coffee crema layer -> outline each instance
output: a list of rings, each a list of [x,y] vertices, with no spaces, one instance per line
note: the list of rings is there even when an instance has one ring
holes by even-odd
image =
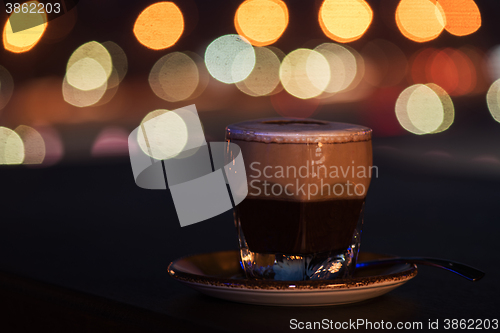
[[[372,163],[372,140],[341,143],[310,143],[306,144],[296,143],[268,143],[233,139],[231,141],[239,146],[243,155],[248,185],[248,198],[257,198],[290,201],[320,201],[336,199],[352,199],[365,197],[372,177],[376,177],[377,170],[373,170]]]
[[[238,140],[268,143],[343,143],[365,141],[371,140],[372,134],[372,129],[363,126],[352,124],[314,120],[301,120],[281,118],[267,118],[237,123],[230,125],[226,128],[226,139],[231,140]]]

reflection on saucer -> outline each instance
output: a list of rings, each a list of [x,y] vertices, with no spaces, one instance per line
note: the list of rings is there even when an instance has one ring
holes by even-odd
[[[357,270],[352,279],[303,281],[282,281],[250,280],[246,278],[239,263],[239,251],[225,251],[205,254],[193,255],[175,260],[168,267],[169,274],[175,279],[198,291],[207,295],[235,302],[264,305],[283,306],[319,306],[343,304],[358,302],[380,296],[400,286],[417,275],[416,265],[406,264],[394,264],[383,266],[361,268]],[[362,262],[386,258],[385,256],[369,253],[360,253],[358,261]]]

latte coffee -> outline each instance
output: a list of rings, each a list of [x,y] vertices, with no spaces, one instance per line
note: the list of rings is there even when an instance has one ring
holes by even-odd
[[[374,171],[372,163],[371,129],[358,125],[312,120],[292,120],[279,118],[249,121],[228,126],[226,130],[226,139],[240,147],[245,165],[248,184],[248,196],[235,208],[235,220],[239,233],[242,262],[248,277],[284,280],[299,280],[347,277],[355,265],[363,216],[364,200]]]

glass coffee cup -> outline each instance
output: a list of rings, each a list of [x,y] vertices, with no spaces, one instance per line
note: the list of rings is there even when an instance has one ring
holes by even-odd
[[[373,172],[372,157],[371,129],[357,125],[314,120],[295,120],[275,118],[249,121],[230,125],[226,128],[226,140],[239,146],[242,153],[247,177],[248,195],[235,209],[235,222],[238,232],[241,262],[248,278],[295,281],[322,279],[347,278],[353,273],[359,249],[365,199]]]

